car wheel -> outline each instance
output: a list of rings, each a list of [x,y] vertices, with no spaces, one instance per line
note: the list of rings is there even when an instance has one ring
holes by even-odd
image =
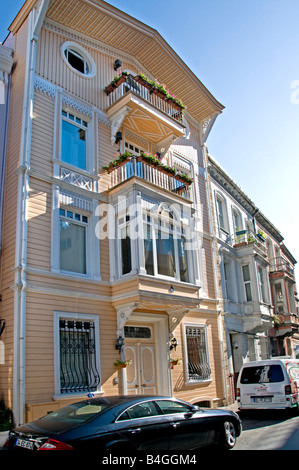
[[[220,445],[221,445],[226,449],[231,449],[235,446],[236,442],[236,430],[234,425],[233,422],[229,421],[225,421],[223,424],[223,428],[222,432],[220,436]]]

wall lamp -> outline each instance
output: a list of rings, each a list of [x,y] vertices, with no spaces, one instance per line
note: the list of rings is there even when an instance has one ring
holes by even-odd
[[[116,138],[115,142],[116,144],[120,143],[120,142],[122,139],[122,132],[117,132],[116,134]]]
[[[115,349],[119,350],[119,353],[121,353],[122,348],[124,345],[124,338],[122,336],[118,336],[117,340],[116,341]]]
[[[176,338],[174,336],[170,341],[170,350],[174,349],[176,350],[177,345],[178,347],[178,342]]]
[[[120,59],[116,59],[114,63],[114,68],[115,72],[120,66],[121,68],[122,63]]]

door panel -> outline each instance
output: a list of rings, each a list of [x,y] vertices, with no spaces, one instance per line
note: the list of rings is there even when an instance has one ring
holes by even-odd
[[[157,389],[155,367],[155,351],[154,344],[143,344],[135,342],[131,344],[126,344],[125,351],[126,360],[132,360],[132,364],[127,367],[127,390],[128,394],[156,394]]]

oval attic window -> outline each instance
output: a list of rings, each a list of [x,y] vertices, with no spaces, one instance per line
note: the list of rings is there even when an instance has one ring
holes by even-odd
[[[63,44],[61,50],[63,59],[68,66],[75,72],[82,76],[87,78],[91,78],[95,76],[96,72],[96,67],[94,62],[92,58],[88,52],[81,46],[77,43],[68,41]]]

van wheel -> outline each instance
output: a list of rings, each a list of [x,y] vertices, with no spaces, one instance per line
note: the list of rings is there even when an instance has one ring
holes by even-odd
[[[225,421],[223,424],[223,429],[220,435],[219,444],[225,449],[231,449],[235,446],[237,438],[236,435],[236,430],[234,424],[230,421]]]

